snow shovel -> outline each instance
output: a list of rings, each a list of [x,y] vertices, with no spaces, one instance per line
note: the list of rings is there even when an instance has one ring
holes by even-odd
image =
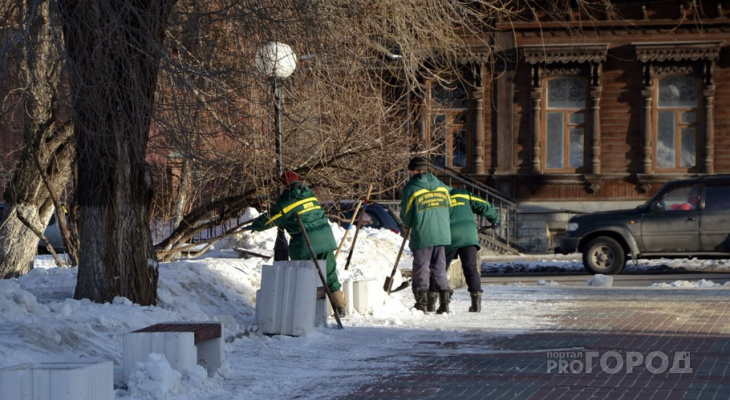
[[[344,269],[348,270],[354,251],[359,231],[362,225],[363,219],[366,213],[367,202],[368,202],[372,189],[372,185],[370,185],[365,199],[363,203],[366,206],[362,208],[362,213],[361,213],[357,223],[355,232],[346,263]]]
[[[273,255],[266,254],[260,253],[254,251],[239,247],[234,247],[233,250],[241,257],[245,258],[256,257],[265,259],[269,259],[273,257]]]
[[[297,220],[300,228],[309,250],[310,254],[315,265],[317,271],[333,310],[334,310],[334,316],[338,325],[339,329],[344,329],[342,324],[330,290],[327,284],[326,279],[319,267],[319,261],[316,257],[316,255],[299,213],[296,213]]]
[[[401,290],[408,286],[409,282],[405,281],[397,288],[395,290],[391,290],[393,282],[393,278],[397,269],[400,259],[410,232],[410,227],[404,231],[404,237],[397,256],[395,262],[394,266],[389,277],[386,277],[383,289],[389,294]]]

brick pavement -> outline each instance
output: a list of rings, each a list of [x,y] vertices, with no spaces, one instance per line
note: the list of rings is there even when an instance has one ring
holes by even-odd
[[[555,322],[554,327],[515,336],[498,336],[483,332],[472,332],[471,348],[485,351],[457,352],[460,343],[422,343],[430,351],[414,352],[414,361],[391,373],[384,381],[361,387],[346,397],[350,399],[649,399],[730,399],[730,290],[627,291],[618,292],[609,290],[577,290],[575,299],[555,299],[555,313],[548,316]],[[646,359],[652,359],[647,367]]]

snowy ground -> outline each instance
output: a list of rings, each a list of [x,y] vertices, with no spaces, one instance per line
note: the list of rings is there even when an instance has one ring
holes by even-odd
[[[468,294],[463,288],[455,292],[450,315],[424,315],[411,309],[413,299],[409,289],[394,293],[368,315],[351,315],[343,320],[344,330],[339,330],[331,319],[328,327],[318,328],[300,337],[270,336],[260,334],[254,318],[256,290],[260,287],[262,265],[267,262],[259,258],[242,259],[231,249],[236,246],[272,252],[274,230],[232,238],[201,258],[160,264],[159,306],[143,308],[119,297],[111,304],[95,304],[85,300],[72,300],[77,268],[58,268],[47,258],[37,257],[34,270],[19,279],[0,280],[0,368],[31,362],[64,362],[101,359],[114,361],[116,399],[177,399],[326,398],[340,396],[409,362],[409,356],[418,342],[420,351],[428,351],[421,343],[428,342],[435,346],[446,337],[451,341],[463,340],[463,345],[453,351],[485,351],[470,347],[468,338],[476,333],[487,335],[510,335],[551,326],[550,315],[555,313],[554,305],[541,301],[549,289],[496,286],[485,287],[484,313],[468,313]],[[159,322],[221,320],[226,338],[225,366],[211,378],[199,367],[180,373],[171,369],[163,357],[155,355],[139,366],[127,383],[121,380],[122,337],[124,333]],[[349,271],[340,271],[340,280],[375,280],[379,287],[391,270],[402,238],[390,231],[363,229],[359,236]],[[570,269],[582,267],[577,256],[539,258],[513,257],[505,261],[504,257],[486,259],[483,267],[486,272],[511,272],[543,268]],[[660,260],[628,268],[667,268],[686,267],[730,270],[726,262],[686,260],[674,265],[674,261]],[[352,236],[351,231],[337,263],[340,269],[344,267]],[[398,267],[408,269],[412,260],[407,250]],[[332,225],[338,241],[346,231]],[[395,286],[402,278],[397,273]]]

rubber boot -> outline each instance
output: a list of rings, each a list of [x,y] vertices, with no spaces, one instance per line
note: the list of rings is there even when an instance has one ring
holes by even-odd
[[[433,312],[436,311],[436,303],[438,299],[440,293],[436,292],[429,291],[427,294],[427,306],[426,310],[429,312]]]
[[[439,294],[439,307],[436,312],[438,314],[449,313],[449,309],[450,295],[449,290],[445,290],[447,291],[440,291]]]
[[[343,291],[339,290],[334,292],[331,292],[334,308],[337,313],[339,317],[344,317],[347,315],[346,308],[346,303]]]
[[[426,313],[427,309],[427,294],[428,292],[424,290],[414,293],[415,300],[417,302],[415,303],[414,308],[423,312]]]
[[[482,293],[480,292],[472,292],[474,293],[470,293],[471,301],[471,305],[468,310],[470,312],[481,312],[481,305]]]

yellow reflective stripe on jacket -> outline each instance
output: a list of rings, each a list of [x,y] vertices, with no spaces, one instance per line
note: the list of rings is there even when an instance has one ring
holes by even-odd
[[[451,198],[452,205],[455,203],[456,199],[462,198],[461,199],[471,200],[488,204],[488,202],[478,197],[469,195],[470,194],[453,194],[452,193]]]
[[[279,218],[289,213],[293,209],[309,202],[316,202],[318,201],[316,197],[311,197],[296,202],[286,207],[280,212],[269,219],[266,223],[268,225],[272,223]],[[316,209],[320,209],[321,207],[318,206],[314,207],[308,207],[300,213],[305,213]]]
[[[418,197],[424,194],[429,193],[442,191],[446,194],[447,198],[451,199],[450,198],[449,190],[443,187],[440,187],[432,191],[427,189],[422,189],[417,191],[413,193],[409,199],[406,209],[406,214],[408,213],[410,209],[412,204],[415,200]]]

